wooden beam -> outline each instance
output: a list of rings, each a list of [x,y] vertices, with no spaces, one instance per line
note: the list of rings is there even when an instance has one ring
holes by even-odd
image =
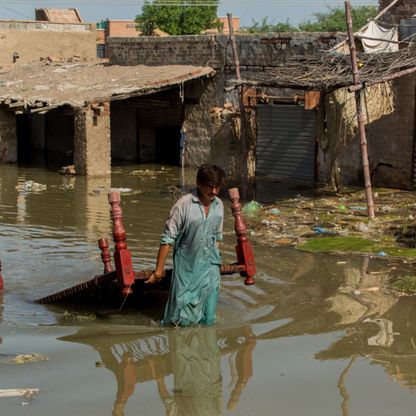
[[[30,112],[31,114],[36,113],[45,113],[51,110],[55,109],[59,107],[58,105],[51,105],[47,106],[44,106],[39,108],[31,109]]]
[[[20,107],[25,107],[25,102],[19,101],[15,102],[13,102],[9,104],[10,109],[11,108]]]
[[[0,398],[3,397],[17,397],[21,396],[28,397],[32,396],[35,394],[39,393],[39,389],[37,388],[20,388],[16,389],[0,389]]]

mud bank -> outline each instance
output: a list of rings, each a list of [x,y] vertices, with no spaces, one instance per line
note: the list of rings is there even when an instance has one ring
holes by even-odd
[[[341,194],[334,194],[324,189],[317,191],[314,197],[305,197],[300,194],[294,198],[280,200],[274,203],[262,204],[252,201],[244,205],[243,209],[252,240],[259,244],[275,246],[293,246],[301,250],[319,252],[354,253],[368,254],[383,257],[393,256],[402,257],[411,261],[416,261],[416,199],[413,192],[389,189],[377,189],[373,190],[376,219],[372,220],[368,217],[366,198],[363,190],[349,189]]]

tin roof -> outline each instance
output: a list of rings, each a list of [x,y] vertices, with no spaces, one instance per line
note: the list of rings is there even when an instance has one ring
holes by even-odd
[[[184,65],[155,66],[151,67],[142,65],[134,66],[126,66],[110,65],[101,63],[47,62],[43,61],[24,64],[18,64],[0,68],[0,104],[6,105],[17,110],[22,109],[39,112],[64,105],[75,107],[83,106],[93,102],[102,101],[112,101],[150,94],[196,78],[213,76],[215,72],[212,68]]]

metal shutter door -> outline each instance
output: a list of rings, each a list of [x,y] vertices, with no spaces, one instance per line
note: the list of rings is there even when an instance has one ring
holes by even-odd
[[[304,183],[310,185],[314,183],[315,156],[315,141],[316,111],[305,111],[302,106],[294,105],[266,105],[257,107],[257,113],[258,135],[256,149],[257,160],[256,165],[256,175],[260,177],[266,177],[284,181]]]

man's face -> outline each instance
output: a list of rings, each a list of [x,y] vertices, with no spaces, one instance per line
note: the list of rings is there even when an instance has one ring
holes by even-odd
[[[220,186],[213,186],[205,184],[202,184],[198,183],[199,194],[200,198],[203,202],[207,202],[208,201],[212,202],[218,194],[220,190]]]

